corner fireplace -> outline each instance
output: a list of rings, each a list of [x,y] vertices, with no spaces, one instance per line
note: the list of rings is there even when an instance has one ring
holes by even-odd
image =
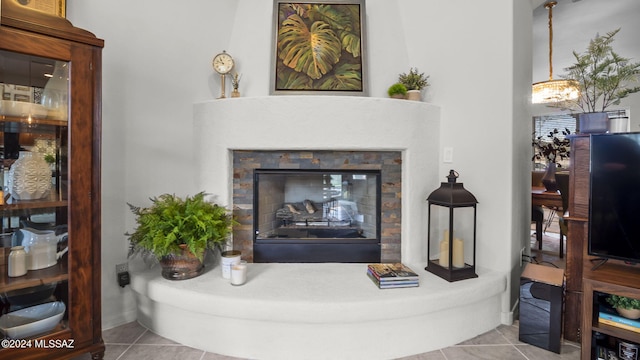
[[[410,263],[426,261],[427,205],[425,197],[441,183],[438,170],[441,165],[439,156],[440,108],[431,104],[414,101],[399,101],[394,99],[347,96],[306,96],[291,96],[246,97],[202,102],[194,105],[194,163],[196,167],[195,186],[212,194],[217,201],[232,208],[238,224],[233,227],[232,248],[242,251],[242,259],[253,263],[254,212],[253,203],[253,169],[312,169],[381,170],[381,207],[380,224],[381,262],[405,262]]]
[[[381,174],[380,170],[331,170],[309,169],[292,170],[282,169],[255,169],[254,174],[254,231],[253,246],[254,262],[379,262],[381,253],[380,234]]]

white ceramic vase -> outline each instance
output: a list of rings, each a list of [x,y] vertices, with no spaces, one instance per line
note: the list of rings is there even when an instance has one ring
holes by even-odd
[[[44,160],[44,156],[40,153],[36,153],[25,151],[20,151],[18,159],[14,162],[9,171],[9,180],[8,185],[9,191],[12,197],[17,200],[33,200],[45,198],[49,195],[51,188],[51,170],[49,164]]]

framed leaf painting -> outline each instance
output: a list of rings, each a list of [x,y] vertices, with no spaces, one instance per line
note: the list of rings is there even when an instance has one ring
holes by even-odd
[[[346,0],[290,2],[279,0],[274,0],[274,24],[275,24],[271,80],[271,94],[298,94],[367,95],[364,29],[365,9],[364,0]]]

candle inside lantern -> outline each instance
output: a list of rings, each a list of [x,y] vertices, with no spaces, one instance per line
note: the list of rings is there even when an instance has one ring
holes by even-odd
[[[439,262],[440,266],[447,267],[449,266],[449,242],[448,240],[444,240],[440,242],[440,257]]]
[[[449,267],[449,240],[450,234],[449,229],[445,229],[443,233],[443,238],[441,242],[440,243],[440,257],[439,264],[444,267]]]
[[[463,268],[465,266],[464,259],[464,244],[462,240],[463,239],[455,238],[453,241],[453,250],[452,263],[453,267],[459,268]]]

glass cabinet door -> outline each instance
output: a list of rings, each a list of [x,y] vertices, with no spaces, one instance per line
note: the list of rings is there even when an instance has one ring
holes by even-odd
[[[69,74],[70,62],[0,50],[0,157],[2,161],[0,200],[0,336],[13,339],[34,339],[67,329],[71,310],[69,300],[69,260],[68,188],[69,93],[70,85]],[[23,320],[27,312],[41,321]]]

